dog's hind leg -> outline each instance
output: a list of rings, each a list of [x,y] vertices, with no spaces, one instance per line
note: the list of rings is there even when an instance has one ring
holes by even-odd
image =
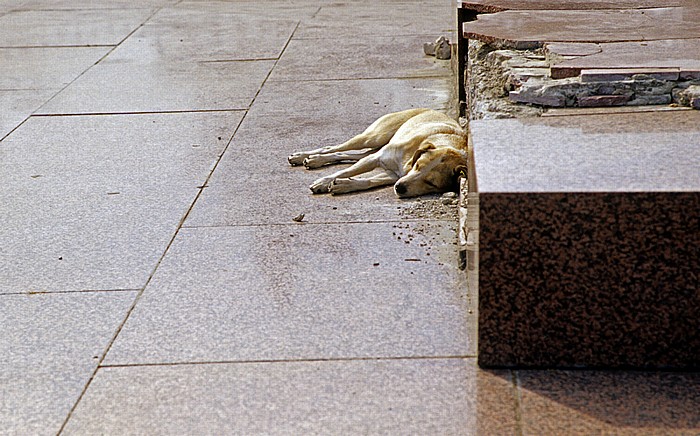
[[[362,158],[375,152],[373,149],[365,149],[363,150],[351,150],[343,152],[337,152],[325,154],[313,154],[304,160],[304,164],[307,169],[312,169],[334,164],[356,162]]]
[[[412,109],[404,111],[388,114],[381,117],[374,122],[362,133],[339,145],[324,147],[308,151],[294,153],[287,158],[291,165],[302,165],[307,158],[312,155],[333,153],[351,150],[362,150],[367,149],[376,150],[382,147],[388,143],[399,128],[407,121],[411,118],[427,110],[428,109]]]

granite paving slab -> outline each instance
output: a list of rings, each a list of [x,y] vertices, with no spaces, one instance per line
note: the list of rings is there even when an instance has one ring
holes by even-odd
[[[65,291],[92,289],[137,289],[143,287],[210,172],[241,118],[243,113],[224,113],[51,117],[32,117],[2,142],[0,168],[0,247],[0,292]]]
[[[595,47],[595,51],[587,55],[555,62],[552,68],[552,74],[556,74],[556,70],[574,70],[579,72],[584,69],[618,69],[641,68],[679,68],[681,78],[690,74],[696,74],[700,79],[700,39],[683,39],[681,40],[660,40],[656,41],[585,44]],[[564,55],[568,51],[565,46],[554,45],[546,48],[550,53]]]
[[[151,63],[156,61],[175,62],[250,60],[257,59],[273,59],[278,58],[298,24],[297,20],[260,18],[239,14],[213,12],[206,8],[196,9],[165,8],[158,12],[154,17],[110,54],[107,62]]]
[[[234,110],[247,109],[273,66],[274,61],[251,61],[247,62],[180,63],[160,62],[145,64],[117,63],[104,62],[93,67],[39,110],[38,114],[73,114],[181,111]]]
[[[527,435],[562,434],[670,435],[690,435],[700,433],[700,373],[569,371],[518,371],[519,390],[522,410],[521,414],[522,432]]]
[[[0,90],[0,105],[3,109],[0,112],[0,141],[9,133],[26,119],[37,109],[52,97],[57,92],[50,90],[22,90],[8,91]]]
[[[379,36],[330,39],[326,37],[321,44],[317,39],[295,39],[290,42],[278,64],[271,75],[269,80],[283,80],[288,81],[371,78],[422,77],[450,76],[452,72],[450,62],[425,55],[422,47],[424,42],[433,41],[435,37],[431,35],[420,35],[416,36],[405,36],[400,38]]]
[[[523,192],[659,192],[700,190],[700,156],[697,151],[700,128],[700,114],[696,111],[670,111],[593,116],[551,117],[536,119],[473,121],[471,126],[475,147],[475,163],[480,193]]]
[[[0,47],[54,46],[80,46],[117,45],[144,22],[154,11],[147,9],[104,9],[82,10],[17,10],[0,17]]]
[[[388,360],[296,362],[101,368],[87,393],[68,423],[65,434],[271,434],[415,434],[472,435],[482,428],[482,418],[500,416],[502,421],[513,421],[512,394],[490,387],[491,375],[478,370],[471,359],[417,359],[413,360]],[[485,403],[477,402],[481,395],[495,397],[490,409],[484,409]]]
[[[679,39],[692,39],[700,37],[700,8],[692,7],[679,7],[638,10],[603,10],[581,11],[562,10],[522,11],[508,11],[491,14],[479,15],[478,19],[464,24],[464,37],[472,39],[476,39],[486,42],[497,42],[521,48],[539,46],[546,42],[602,42],[641,41]]]
[[[322,225],[295,223],[289,225],[182,229],[107,356],[108,365],[192,362],[252,361],[351,358],[472,356],[474,351],[473,321],[469,319],[473,298],[467,295],[464,276],[457,266],[454,223],[442,222],[409,222],[401,223]]]
[[[3,315],[0,319],[0,379],[0,431],[4,434],[31,435],[55,435],[91,377],[108,345],[135,298],[137,292],[123,292],[95,293],[91,292],[45,295],[0,295]]]
[[[68,10],[85,9],[89,10],[96,9],[125,9],[144,8],[156,8],[177,3],[177,0],[141,0],[135,4],[132,0],[21,0],[21,10]]]
[[[401,209],[413,202],[397,199],[390,188],[344,196],[313,196],[307,187],[316,179],[333,171],[332,167],[311,171],[288,165],[287,158],[292,152],[340,143],[361,132],[377,118],[387,113],[420,106],[442,109],[448,106],[448,78],[430,79],[320,81],[308,82],[267,82],[237,133],[232,144],[186,221],[185,226],[289,223],[292,217],[305,212],[307,222],[336,222],[382,220],[395,220],[401,217]],[[259,167],[262,160],[266,162],[264,168]]]
[[[50,89],[58,91],[70,83],[101,59],[111,49],[107,47],[53,47],[51,48],[18,48],[0,49],[0,89],[7,90]]]
[[[200,11],[205,10],[212,13],[219,14],[242,14],[249,17],[262,18],[289,19],[298,20],[314,16],[325,1],[321,2],[317,0],[304,0],[300,1],[288,0],[269,0],[265,2],[265,7],[261,9],[261,2],[253,0],[227,1],[205,0],[190,0],[177,3],[176,8],[181,10]]]
[[[467,0],[458,2],[462,8],[470,9],[482,13],[492,13],[507,10],[588,10],[611,9],[637,9],[671,7],[686,6],[692,6],[694,0],[564,0]]]
[[[438,36],[443,35],[450,37],[455,31],[456,23],[455,13],[450,2],[416,2],[393,4],[389,2],[342,2],[325,4],[311,19],[303,20],[294,37],[301,38],[323,39],[331,37],[336,38],[355,38],[359,35],[370,36],[386,36],[401,37],[409,35],[434,35],[424,43],[434,41]],[[423,50],[421,44],[418,50]]]

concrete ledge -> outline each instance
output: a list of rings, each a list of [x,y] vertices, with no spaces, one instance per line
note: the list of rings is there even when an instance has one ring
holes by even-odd
[[[700,158],[697,150],[700,127],[700,112],[677,112],[579,116],[513,120],[472,121],[470,126],[479,199],[479,305],[479,364],[486,367],[576,367],[692,369],[700,367],[700,299],[698,283],[700,268]]]

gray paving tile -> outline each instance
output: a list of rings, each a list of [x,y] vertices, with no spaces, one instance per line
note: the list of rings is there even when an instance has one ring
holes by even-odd
[[[343,196],[312,196],[308,187],[316,178],[334,171],[331,167],[315,171],[289,167],[286,157],[293,152],[340,143],[361,132],[377,118],[387,113],[421,106],[443,109],[449,105],[448,78],[435,79],[331,81],[321,82],[267,82],[238,132],[232,144],[186,222],[187,226],[276,223],[287,223],[300,212],[306,213],[308,222],[334,222],[396,219],[401,216],[401,208],[413,202],[398,200],[389,188],[367,193]],[[266,162],[262,169],[260,161]]]
[[[700,374],[686,373],[574,371],[524,371],[518,373],[521,400],[523,435],[560,434],[670,435],[690,435],[700,433]]]
[[[292,80],[290,81],[329,79],[451,76],[450,62],[425,55],[423,51],[423,43],[434,40],[434,36],[405,36],[400,38],[372,36],[364,37],[325,39],[321,42],[315,39],[295,39],[291,41],[271,75],[270,80]]]
[[[6,91],[0,90],[0,105],[3,109],[0,113],[0,139],[1,139],[26,119],[30,115],[53,96],[56,91],[46,90],[36,90]]]
[[[156,8],[177,3],[177,0],[141,0],[135,3],[131,0],[21,0],[21,10],[65,10],[88,9],[134,9],[135,7],[142,8]]]
[[[477,435],[477,392],[482,374],[471,360],[453,359],[419,359],[421,360],[315,362],[168,366],[158,367],[101,368],[67,426],[65,434],[300,434],[416,434]],[[498,406],[504,416],[512,415],[511,401],[505,401]]]
[[[254,0],[220,1],[219,0],[189,0],[177,4],[176,9],[195,11],[201,11],[205,10],[212,13],[221,14],[244,14],[251,17],[253,16],[259,18],[277,18],[298,20],[304,18],[310,18],[319,10],[320,6],[329,0],[269,0],[265,2],[265,7],[261,7],[261,2]]]
[[[217,13],[204,8],[199,10],[165,8],[159,12],[145,25],[131,36],[110,55],[106,62],[129,62],[148,63],[156,61],[183,62],[262,59],[278,58],[297,25],[298,21],[281,19],[257,18],[241,14]]]
[[[472,320],[469,314],[471,299],[467,296],[464,275],[456,268],[455,229],[453,223],[435,222],[414,222],[403,224],[303,225],[182,229],[107,357],[108,364],[234,361],[356,357],[453,356],[471,355],[474,349]]]
[[[335,2],[325,5],[311,18],[303,21],[295,36],[299,38],[355,38],[359,35],[384,36],[391,36],[398,37],[408,35],[434,35],[433,40],[441,35],[452,36],[456,29],[456,16],[451,2],[428,2],[423,1],[398,3],[390,2]]]
[[[95,370],[99,360],[126,314],[135,297],[136,292],[111,292],[107,293],[83,293],[40,295],[0,295],[3,314],[0,321],[0,378],[0,431],[4,434],[31,435],[55,435]]]
[[[142,288],[195,197],[240,119],[242,113],[198,113],[118,116],[33,117],[3,141],[0,165],[0,263],[0,292],[55,291],[94,289],[135,289]]]
[[[140,25],[153,13],[153,9],[139,9],[119,10],[98,9],[94,10],[49,10],[45,11],[17,10],[0,17],[0,47],[54,46],[117,45]]]
[[[116,63],[101,63],[92,68],[37,112],[44,114],[112,113],[174,111],[217,110],[247,109],[273,66],[274,61],[253,61],[247,62],[183,63],[157,62],[146,64]]]
[[[47,89],[60,90],[93,65],[110,50],[106,47],[82,47],[56,48],[22,48],[0,49],[0,89],[8,90],[37,89]]]

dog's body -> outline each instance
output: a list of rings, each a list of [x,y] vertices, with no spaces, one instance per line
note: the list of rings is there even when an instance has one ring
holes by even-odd
[[[400,197],[410,197],[453,189],[460,174],[465,174],[467,166],[467,147],[465,133],[456,121],[441,113],[430,109],[412,109],[386,115],[374,122],[361,134],[342,144],[293,154],[288,159],[291,165],[304,165],[309,169],[342,162],[355,162],[352,166],[315,181],[310,187],[314,194],[323,193],[341,194],[394,184],[395,194]],[[377,172],[370,177],[358,178],[352,177],[369,172]]]

